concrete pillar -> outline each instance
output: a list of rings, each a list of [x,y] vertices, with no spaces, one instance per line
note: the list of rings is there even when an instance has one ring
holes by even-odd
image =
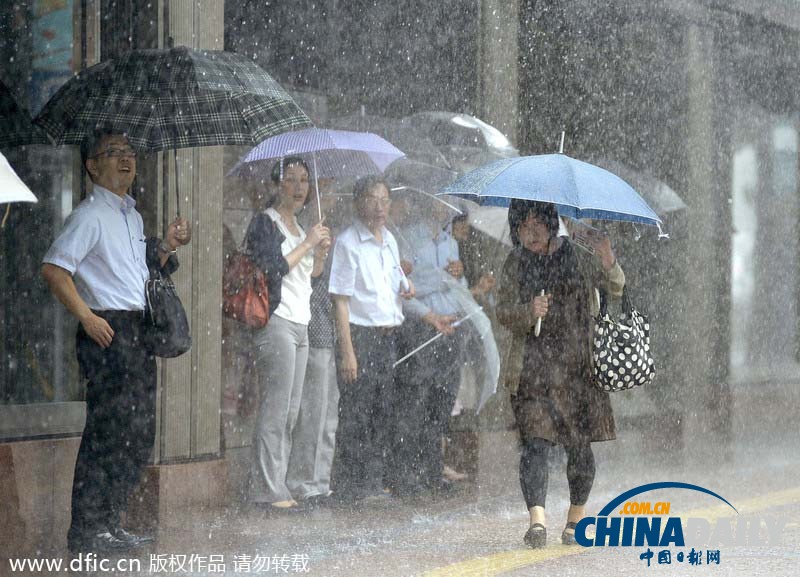
[[[216,456],[220,453],[221,311],[222,242],[222,147],[181,149],[177,151],[178,180],[181,215],[193,223],[193,242],[180,251],[181,267],[174,278],[185,307],[189,313],[193,339],[192,351],[180,358],[161,362],[162,372],[157,463],[165,463],[205,456]],[[172,37],[176,45],[185,45],[195,49],[222,50],[224,3],[216,0],[167,0],[160,4],[161,16],[159,30],[163,30],[162,47],[165,38]],[[161,154],[163,202],[162,231],[175,217],[177,208],[174,157],[172,151]]]
[[[480,15],[481,38],[479,52],[479,86],[478,90],[479,118],[502,131],[515,146],[518,139],[518,100],[519,90],[518,83],[519,25],[519,0],[481,0]]]
[[[684,188],[688,193],[689,215],[686,278],[681,290],[685,290],[685,307],[682,313],[686,328],[687,341],[683,344],[683,367],[672,367],[684,372],[686,388],[679,393],[683,400],[686,423],[685,435],[690,439],[717,435],[723,453],[728,449],[731,401],[728,379],[729,349],[731,213],[729,203],[731,175],[730,137],[723,125],[724,98],[719,88],[721,83],[714,61],[716,49],[713,31],[689,22],[684,35],[688,103],[686,129],[687,182]]]

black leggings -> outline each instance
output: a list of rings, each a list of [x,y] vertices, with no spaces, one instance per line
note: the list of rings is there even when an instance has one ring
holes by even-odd
[[[545,507],[549,473],[548,460],[550,450],[555,444],[542,438],[534,438],[522,444],[522,453],[520,463],[520,481],[522,490],[528,509],[535,506]],[[593,484],[595,473],[595,462],[590,443],[565,447],[568,456],[567,473],[571,504],[581,506],[587,502]]]

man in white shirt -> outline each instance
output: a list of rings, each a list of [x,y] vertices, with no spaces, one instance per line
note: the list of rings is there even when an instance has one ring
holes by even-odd
[[[384,455],[389,449],[390,434],[394,429],[390,403],[393,398],[393,365],[396,359],[397,328],[403,323],[402,298],[412,298],[415,293],[413,285],[401,269],[397,242],[385,226],[390,200],[389,185],[381,177],[364,177],[357,182],[353,192],[357,215],[355,222],[338,237],[334,249],[329,289],[333,299],[338,341],[340,385],[339,422],[331,482],[334,497],[345,502],[384,496]]]
[[[165,240],[145,239],[142,217],[135,209],[136,202],[128,193],[136,174],[136,153],[122,134],[95,133],[81,145],[82,160],[93,182],[93,190],[68,217],[62,229],[43,259],[42,274],[54,295],[80,322],[76,338],[76,351],[81,372],[88,380],[86,398],[86,423],[75,468],[72,497],[72,521],[68,536],[70,551],[119,551],[137,547],[153,539],[134,535],[120,526],[120,515],[126,508],[128,495],[137,482],[154,443],[155,427],[156,366],[154,356],[142,346],[145,302],[145,283],[149,275],[148,264],[169,273],[177,269],[177,260],[169,257],[192,238],[189,223],[179,218],[169,226]]]

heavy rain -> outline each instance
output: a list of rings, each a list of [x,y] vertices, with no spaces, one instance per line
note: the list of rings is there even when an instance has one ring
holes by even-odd
[[[190,0],[3,0],[0,11],[0,575],[306,575],[355,577],[535,575],[800,575],[800,171],[798,162],[800,6],[789,0]]]

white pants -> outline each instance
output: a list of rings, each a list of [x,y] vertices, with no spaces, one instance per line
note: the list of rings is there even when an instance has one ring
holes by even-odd
[[[292,495],[286,484],[287,471],[293,442],[292,432],[298,419],[309,351],[306,326],[272,315],[267,326],[255,335],[257,372],[262,397],[255,426],[252,447],[253,454],[250,478],[250,501],[268,503],[290,500]]]
[[[336,375],[334,348],[310,348],[304,386],[298,419],[292,434],[292,448],[286,480],[287,485],[294,498],[303,499],[317,495],[327,495],[330,489],[330,478],[335,442],[335,434],[338,422],[338,404],[339,394]]]

